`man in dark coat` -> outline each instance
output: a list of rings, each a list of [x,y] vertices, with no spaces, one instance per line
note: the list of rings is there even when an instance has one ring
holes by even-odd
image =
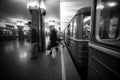
[[[57,32],[54,27],[51,29],[50,38],[50,47],[51,47],[50,51],[51,49],[50,54],[52,54],[52,51],[53,47],[54,47],[58,46],[57,39]]]
[[[50,39],[50,40],[52,43],[56,43],[57,39],[57,32],[53,27],[53,30],[51,30]]]

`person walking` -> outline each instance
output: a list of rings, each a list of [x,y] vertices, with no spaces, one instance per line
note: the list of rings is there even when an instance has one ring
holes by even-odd
[[[53,47],[54,48],[58,46],[57,40],[58,38],[57,37],[57,33],[56,29],[52,26],[50,34],[50,41],[49,45],[50,49],[50,54],[52,54]],[[57,47],[56,50],[57,52]]]

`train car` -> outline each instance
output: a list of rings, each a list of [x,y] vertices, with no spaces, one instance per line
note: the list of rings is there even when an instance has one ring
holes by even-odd
[[[15,40],[17,37],[17,29],[16,28],[17,26],[13,24],[4,22],[0,22],[0,42],[6,41]]]
[[[66,28],[65,27],[64,33],[65,39],[64,37],[65,41],[65,42],[71,55],[74,62],[82,79],[82,80],[86,80],[87,75],[88,57],[88,44],[90,31],[90,27],[91,13],[90,15],[91,8],[89,7],[83,7],[85,8],[80,8],[75,15],[71,20]]]
[[[67,38],[67,26],[64,30],[64,36],[63,34],[64,40],[65,42]]]
[[[92,25],[91,29],[91,33],[89,45],[89,54],[88,71],[88,80],[120,80],[120,0],[93,0],[92,3],[92,8],[91,23]]]

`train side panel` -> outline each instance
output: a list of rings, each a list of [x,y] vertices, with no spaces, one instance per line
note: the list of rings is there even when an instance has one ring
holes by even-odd
[[[119,70],[120,66],[120,53],[108,48],[105,48],[105,46],[101,46],[97,44],[91,43],[89,43],[90,48],[89,49],[89,53],[90,51],[89,56],[89,71],[88,73],[89,77],[88,75],[89,79],[87,80],[119,80],[120,78],[120,68]]]
[[[69,48],[71,55],[72,56],[76,66],[80,75],[83,80],[85,80],[87,76],[87,70],[88,66],[87,68],[88,64],[88,41],[78,41],[71,39],[70,41]]]

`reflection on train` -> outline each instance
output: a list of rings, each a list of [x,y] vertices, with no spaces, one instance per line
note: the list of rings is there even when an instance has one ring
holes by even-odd
[[[17,27],[16,29],[17,26],[13,24],[2,22],[0,22],[0,41],[4,41],[15,40],[17,37],[18,33],[17,32]]]
[[[92,18],[91,23],[92,21],[91,30],[91,34],[89,46],[89,60],[88,76],[88,80],[120,80],[120,0],[93,0],[92,7]]]
[[[66,28],[65,27],[64,34],[65,32],[64,36],[65,42],[68,47],[69,50],[77,68],[82,79],[85,80],[86,80],[87,76],[88,56],[88,41],[90,34],[90,19],[91,21],[90,10],[91,10],[90,7],[85,7],[80,9],[79,9],[76,14],[71,20]]]

